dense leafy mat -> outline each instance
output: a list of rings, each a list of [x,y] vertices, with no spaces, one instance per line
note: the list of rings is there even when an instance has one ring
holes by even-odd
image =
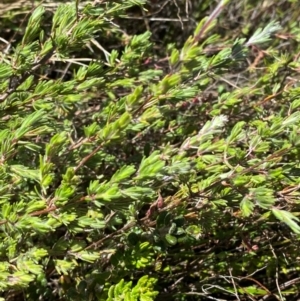
[[[300,107],[299,90],[299,6],[297,1],[218,1],[176,1],[144,0],[73,2],[45,1],[41,3],[27,0],[11,3],[7,1],[0,4],[0,50],[0,205],[0,288],[3,300],[260,300],[297,300],[300,283],[299,272],[299,143]]]

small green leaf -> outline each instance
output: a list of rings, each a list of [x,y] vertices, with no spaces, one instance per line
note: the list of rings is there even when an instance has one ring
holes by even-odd
[[[11,66],[1,63],[0,64],[0,79],[8,79],[11,75],[12,77],[13,71],[12,69]]]
[[[117,183],[122,181],[130,177],[135,171],[135,167],[133,165],[125,166],[121,166],[123,167],[117,171],[112,177],[110,181],[112,183]]]
[[[276,218],[288,225],[295,233],[300,234],[300,226],[295,222],[299,222],[299,218],[298,218],[290,212],[284,210],[280,210],[276,208],[273,208],[272,211]]]
[[[240,205],[241,210],[243,215],[246,217],[250,216],[253,211],[254,207],[253,201],[252,203],[248,198],[247,200],[246,196],[242,201]]]
[[[269,189],[265,187],[258,187],[256,188],[252,188],[251,187],[249,196],[262,208],[267,209],[269,209],[275,204],[276,200],[273,195],[273,190]]]
[[[255,32],[251,38],[247,41],[246,46],[255,45],[256,45],[267,42],[269,41],[272,34],[280,30],[281,28],[281,27],[278,22],[272,21],[264,28],[260,28],[257,30]]]
[[[168,234],[166,234],[165,237],[166,241],[171,245],[172,245],[172,246],[177,244],[177,238],[175,236]]]

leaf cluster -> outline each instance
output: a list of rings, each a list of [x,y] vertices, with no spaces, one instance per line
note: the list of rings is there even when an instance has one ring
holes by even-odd
[[[153,28],[130,35],[119,24],[132,17],[131,11],[153,8],[149,1],[128,1],[106,1],[61,4],[50,10],[43,4],[32,11],[21,36],[1,54],[0,69],[0,270],[0,289],[7,300],[15,293],[25,300],[80,300],[84,299],[95,300],[150,300],[165,298],[185,300],[196,298],[233,298],[242,300],[295,295],[299,265],[298,249],[300,229],[299,222],[299,115],[298,61],[281,49],[280,31],[285,30],[277,21],[268,20],[245,36],[239,31],[235,37],[223,37],[217,21],[236,1],[220,1],[207,17],[201,19],[189,37],[169,43],[174,27],[164,41],[164,45],[158,52]],[[102,46],[102,40],[118,41],[123,47],[106,48]],[[289,24],[295,37],[300,36],[296,26]],[[205,2],[200,9],[208,9]]]

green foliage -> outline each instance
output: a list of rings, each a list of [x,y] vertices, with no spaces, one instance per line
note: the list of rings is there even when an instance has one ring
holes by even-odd
[[[299,51],[298,15],[292,15],[288,21],[280,16],[283,12],[279,4],[267,4],[267,8],[257,8],[257,1],[244,1],[244,8],[236,1],[220,1],[211,12],[209,1],[180,3],[176,1],[159,2],[157,12],[155,1],[127,0],[41,4],[31,11],[24,23],[19,24],[13,10],[1,4],[1,23],[10,25],[8,32],[14,35],[1,54],[0,73],[0,289],[7,301],[15,294],[24,300],[137,300],[148,301],[166,298],[174,300],[231,300],[256,300],[277,296],[280,300],[296,294],[299,270],[299,128],[300,124],[298,75],[299,63],[296,55]],[[167,35],[151,18],[161,13],[170,24]],[[236,11],[246,23],[224,35],[224,28],[236,28],[231,11]],[[184,27],[185,20],[199,20],[197,27],[192,21],[179,38],[174,18]],[[279,20],[270,20],[270,9],[277,10]],[[291,12],[297,11],[297,2],[286,3]],[[258,13],[262,22],[249,21],[257,18]]]
[[[153,291],[154,286],[156,281],[154,278],[149,278],[148,276],[144,276],[138,280],[137,285],[132,288],[132,282],[125,283],[123,279],[117,284],[113,286],[111,286],[108,292],[108,296],[107,301],[122,301],[120,300],[137,301],[139,300],[144,301],[153,301],[156,296],[158,292]]]

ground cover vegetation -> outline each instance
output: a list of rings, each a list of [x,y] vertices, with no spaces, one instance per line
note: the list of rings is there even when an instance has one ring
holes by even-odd
[[[6,0],[0,4],[0,256],[0,282],[1,300],[98,300],[102,301],[203,300],[299,300],[300,179],[299,46],[300,34],[298,1],[270,1],[230,0],[210,1],[186,0],[62,1]]]

